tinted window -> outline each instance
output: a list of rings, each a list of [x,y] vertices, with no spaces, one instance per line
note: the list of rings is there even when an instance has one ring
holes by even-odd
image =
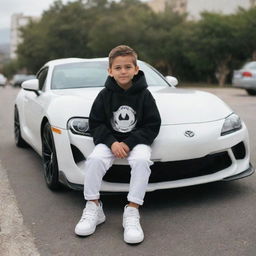
[[[104,84],[108,75],[107,69],[108,67],[108,61],[92,61],[90,62],[85,62],[65,64],[59,65],[54,68],[51,84],[51,89],[62,89],[79,88],[96,87],[100,87],[104,86]],[[139,62],[140,69],[144,71],[148,85],[151,86],[168,86],[168,84],[162,77],[158,72],[153,69],[148,65],[142,62]]]
[[[46,68],[42,69],[38,74],[37,77],[39,81],[39,89],[42,90],[45,84],[46,79],[48,71],[48,68]]]

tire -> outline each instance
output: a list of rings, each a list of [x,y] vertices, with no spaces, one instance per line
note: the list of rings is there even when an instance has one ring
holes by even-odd
[[[57,157],[54,141],[53,135],[52,133],[50,124],[48,122],[44,125],[42,135],[42,156],[44,173],[44,177],[47,185],[49,189],[54,190],[59,190],[61,183],[60,185],[59,178],[59,171]]]
[[[256,90],[252,89],[246,89],[247,93],[250,95],[256,95]]]
[[[22,137],[20,127],[20,122],[18,110],[16,106],[15,105],[14,114],[14,131],[15,143],[17,147],[23,148],[28,147],[28,145]]]

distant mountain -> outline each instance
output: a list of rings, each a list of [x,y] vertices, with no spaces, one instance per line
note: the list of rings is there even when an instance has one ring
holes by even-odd
[[[0,42],[1,46],[3,44],[9,44],[10,42],[10,29],[8,28],[1,28],[0,31]]]

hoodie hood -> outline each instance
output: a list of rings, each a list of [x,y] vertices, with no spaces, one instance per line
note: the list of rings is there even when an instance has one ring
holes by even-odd
[[[132,86],[127,90],[125,90],[119,86],[113,77],[109,76],[108,77],[105,83],[105,86],[108,90],[121,93],[134,94],[146,89],[148,86],[146,81],[145,76],[143,71],[139,70],[138,74],[134,76],[134,77],[132,80]]]

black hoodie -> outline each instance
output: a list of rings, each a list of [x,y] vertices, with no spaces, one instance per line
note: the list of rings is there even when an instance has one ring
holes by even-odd
[[[158,134],[160,128],[161,120],[159,112],[154,99],[147,87],[148,86],[143,72],[139,71],[138,75],[135,75],[132,81],[132,86],[127,90],[125,90],[119,86],[113,78],[109,76],[105,83],[105,88],[99,93],[94,102],[90,113],[89,120],[90,133],[92,134],[95,145],[102,143],[106,145],[110,148],[113,143],[117,141],[126,143],[131,150],[138,144],[142,144],[151,145]]]

